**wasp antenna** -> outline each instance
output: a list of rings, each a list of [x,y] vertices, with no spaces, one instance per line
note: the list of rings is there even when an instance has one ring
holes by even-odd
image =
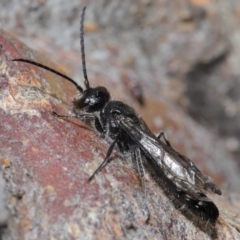
[[[77,84],[74,80],[63,74],[51,68],[39,63],[35,62],[31,60],[21,59],[14,59],[11,61],[16,61],[28,63],[39,67],[49,71],[64,78],[74,84],[79,91],[82,92],[83,92],[83,88]]]
[[[80,26],[80,37],[81,53],[82,61],[83,73],[85,81],[84,82],[86,89],[88,89],[90,87],[87,75],[87,71],[86,66],[85,57],[84,40],[84,18],[85,14],[86,6],[85,6],[82,11]]]

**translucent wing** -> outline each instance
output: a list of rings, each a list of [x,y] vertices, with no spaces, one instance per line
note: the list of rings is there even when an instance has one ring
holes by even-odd
[[[212,201],[205,196],[205,190],[209,189],[213,192],[217,194],[221,195],[220,189],[212,182],[211,178],[201,173],[199,169],[195,165],[195,164],[186,157],[180,154],[172,148],[168,146],[161,141],[156,138],[151,132],[144,121],[140,117],[140,125],[136,125],[130,118],[126,118],[126,116],[120,116],[116,116],[116,117],[119,124],[124,131],[131,137],[141,150],[142,153],[155,169],[162,173],[170,181],[176,185],[177,191],[186,193],[190,198],[201,201]]]

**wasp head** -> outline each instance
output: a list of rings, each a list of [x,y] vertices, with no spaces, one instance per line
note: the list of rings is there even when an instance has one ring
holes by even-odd
[[[100,111],[106,104],[110,99],[110,95],[108,91],[105,87],[99,86],[100,87],[92,88],[91,87],[83,91],[81,97],[75,100],[74,101],[73,103],[75,110],[81,110],[85,112],[93,112]]]

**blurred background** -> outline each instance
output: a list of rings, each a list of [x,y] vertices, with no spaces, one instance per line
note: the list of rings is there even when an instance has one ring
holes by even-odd
[[[173,129],[161,116],[161,110],[154,105],[154,101],[161,101],[175,107],[198,122],[205,132],[211,132],[216,140],[221,142],[223,148],[231,154],[240,167],[240,145],[240,78],[240,2],[236,0],[227,1],[223,0],[139,0],[133,1],[123,0],[119,1],[101,0],[94,1],[34,0],[1,0],[0,17],[0,27],[21,40],[31,48],[36,50],[44,56],[59,64],[59,68],[81,84],[83,83],[79,38],[80,17],[83,6],[87,6],[85,21],[85,46],[88,75],[92,82],[106,85],[113,94],[114,98],[119,98],[134,106],[144,117],[154,131],[165,130],[172,142],[176,141]],[[199,144],[205,141],[205,133],[199,138]],[[172,113],[171,117],[177,121],[179,116]],[[177,141],[184,141],[184,135]],[[154,110],[155,116],[150,115]]]

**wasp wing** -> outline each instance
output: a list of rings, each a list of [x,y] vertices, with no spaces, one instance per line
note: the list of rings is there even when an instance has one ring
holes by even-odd
[[[211,189],[215,193],[220,195],[221,193],[220,189],[212,182],[211,178],[201,173],[201,171],[195,166],[193,162],[186,157],[180,154],[171,147],[165,144],[154,136],[149,129],[144,121],[140,118],[140,124],[138,125],[130,118],[126,118],[126,116],[117,116],[117,120],[122,129],[131,137],[141,150],[142,153],[155,169],[164,174],[164,176],[176,186],[177,191],[185,193],[191,198],[196,200],[203,201],[212,201],[205,196],[205,190]]]

